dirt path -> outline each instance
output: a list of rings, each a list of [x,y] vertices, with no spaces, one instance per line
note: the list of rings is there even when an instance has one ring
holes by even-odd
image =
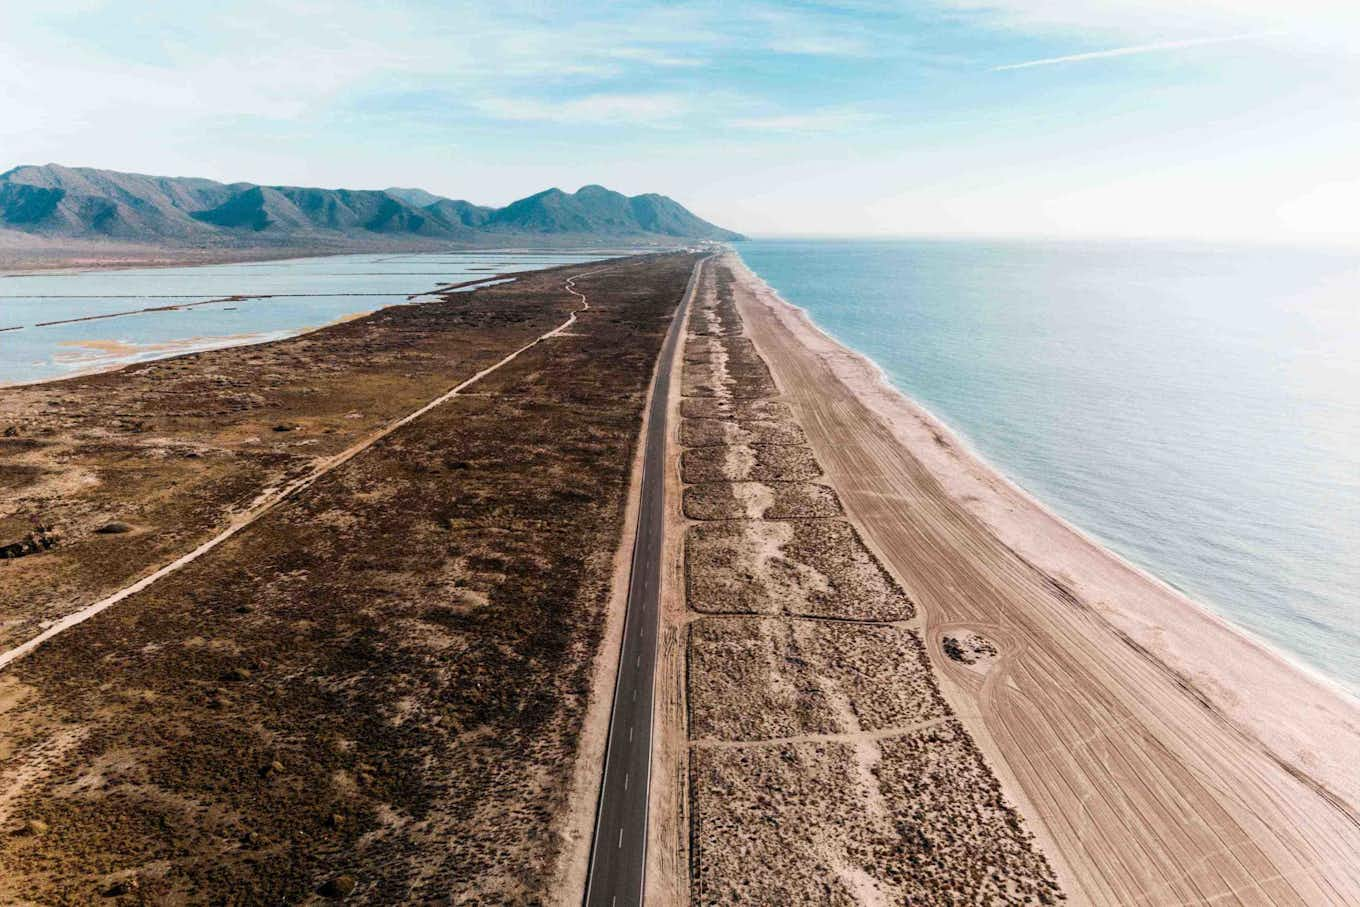
[[[801,314],[778,299],[733,258],[739,308],[848,512],[924,611],[929,654],[946,679],[953,703],[970,727],[1035,824],[1071,898],[1081,904],[1360,904],[1360,819],[1354,805],[1325,786],[1312,766],[1270,747],[1220,706],[1212,689],[1202,689],[1110,621],[1114,602],[1088,601],[1071,590],[1082,578],[1049,576],[999,538],[892,429],[843,378],[849,355],[816,333]],[[959,630],[983,633],[1000,647],[1000,656],[980,672],[943,655],[944,634]],[[943,434],[925,435],[926,458],[959,457]],[[1295,707],[1306,712],[1316,704],[1305,697]],[[1347,730],[1320,726],[1321,735]],[[1338,757],[1320,746],[1321,759]],[[1211,646],[1200,657],[1219,657]],[[1012,510],[1024,503],[1006,498]]]
[[[42,632],[0,654],[0,669],[32,652],[44,643],[183,568],[255,522],[281,502],[311,486],[319,479],[401,428],[450,400],[545,340],[560,335],[576,323],[578,314],[589,309],[588,299],[573,285],[579,279],[608,270],[607,266],[580,274],[565,280],[564,289],[581,300],[581,307],[555,328],[541,335],[427,403],[320,463],[311,471],[279,488],[263,493],[251,507],[232,520],[225,529],[187,553],[131,584],[54,622]]]

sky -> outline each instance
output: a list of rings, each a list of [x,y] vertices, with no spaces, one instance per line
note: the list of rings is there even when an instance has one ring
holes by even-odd
[[[1127,237],[1360,242],[1360,2],[1347,0],[942,0],[782,3],[739,0],[461,3],[438,0],[236,0],[230,3],[88,0],[0,1],[0,166],[48,162],[234,181],[358,188],[412,186],[485,204],[501,204],[542,189],[600,183],[622,191],[667,193],[709,220],[751,234]]]

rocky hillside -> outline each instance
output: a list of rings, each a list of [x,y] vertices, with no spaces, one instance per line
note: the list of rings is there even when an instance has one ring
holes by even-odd
[[[437,196],[420,189],[355,190],[221,183],[204,179],[154,176],[53,165],[17,167],[0,175],[0,229],[53,239],[107,240],[170,245],[265,245],[411,239],[475,245],[505,242],[508,236],[552,238],[666,240],[736,240],[741,236],[702,220],[671,199],[653,194],[629,197],[600,186],[588,186],[573,194],[552,188],[498,209]]]

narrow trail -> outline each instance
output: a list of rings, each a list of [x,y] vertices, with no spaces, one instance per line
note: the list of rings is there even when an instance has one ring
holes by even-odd
[[[306,474],[277,489],[265,492],[252,506],[231,520],[227,527],[192,550],[135,582],[54,622],[39,634],[0,654],[0,669],[29,654],[48,641],[185,567],[251,525],[284,501],[304,491],[322,477],[348,462],[394,432],[461,394],[465,390],[514,360],[543,341],[558,336],[576,323],[579,314],[590,309],[588,298],[574,287],[577,280],[611,269],[605,266],[576,275],[564,281],[564,289],[579,299],[582,305],[561,324],[546,332],[417,409],[394,421],[337,454],[322,461]]]

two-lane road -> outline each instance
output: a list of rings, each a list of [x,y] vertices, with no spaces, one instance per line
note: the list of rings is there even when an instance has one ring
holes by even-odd
[[[668,403],[673,359],[688,307],[696,289],[705,258],[697,263],[662,346],[649,403],[639,510],[629,582],[624,630],[585,898],[586,907],[628,907],[642,903],[647,839],[654,682],[659,619],[665,509],[665,479]]]

